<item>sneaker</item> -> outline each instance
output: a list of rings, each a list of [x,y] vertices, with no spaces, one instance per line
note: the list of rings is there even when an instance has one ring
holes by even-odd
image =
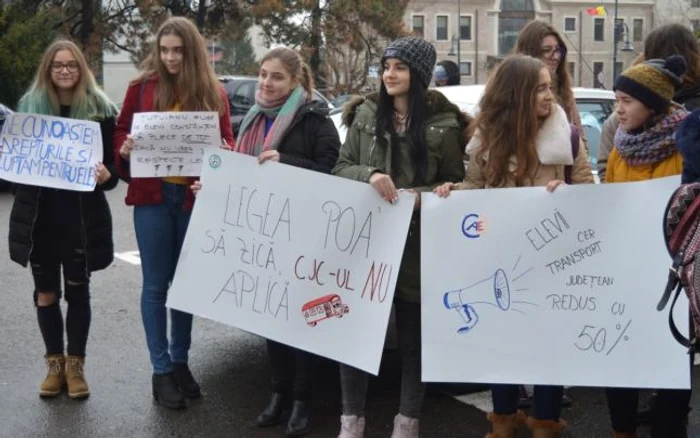
[[[40,386],[40,397],[54,397],[60,394],[62,389],[66,382],[65,368],[66,360],[64,354],[58,355],[47,355],[45,358],[47,369],[47,374]]]
[[[84,376],[84,364],[85,358],[77,356],[67,356],[66,361],[66,382],[68,389],[68,396],[73,399],[82,399],[87,398],[90,394],[88,386]]]

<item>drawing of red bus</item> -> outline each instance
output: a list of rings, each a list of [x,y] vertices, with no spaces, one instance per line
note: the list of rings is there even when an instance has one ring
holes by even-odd
[[[349,312],[349,307],[341,302],[342,300],[340,296],[336,294],[330,294],[310,301],[303,305],[301,309],[308,325],[312,327],[316,326],[319,321],[333,317],[341,318]]]

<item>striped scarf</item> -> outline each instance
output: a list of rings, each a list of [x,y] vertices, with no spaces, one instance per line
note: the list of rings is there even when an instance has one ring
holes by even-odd
[[[680,124],[688,115],[687,111],[679,106],[674,106],[669,114],[664,115],[655,125],[636,135],[629,132],[620,127],[616,131],[614,143],[619,154],[630,166],[638,166],[659,163],[676,153],[677,149],[674,136]]]
[[[277,149],[282,139],[290,127],[298,110],[307,100],[307,94],[302,87],[298,85],[289,96],[276,101],[267,101],[261,97],[260,91],[256,91],[256,103],[246,115],[241,124],[236,145],[235,151],[249,155],[258,156],[264,151]],[[266,137],[265,132],[266,123],[265,116],[275,119]]]

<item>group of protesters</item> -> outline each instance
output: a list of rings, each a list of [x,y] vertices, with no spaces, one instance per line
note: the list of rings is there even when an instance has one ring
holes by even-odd
[[[161,405],[175,410],[187,407],[186,399],[201,397],[200,387],[188,365],[193,316],[170,308],[170,334],[165,303],[198,191],[207,189],[194,177],[143,178],[130,176],[130,158],[136,142],[129,134],[135,112],[209,111],[219,113],[221,148],[257,157],[259,165],[272,161],[369,183],[386,202],[397,203],[399,189],[414,195],[414,211],[398,277],[394,302],[402,370],[399,406],[391,437],[418,437],[425,390],[421,377],[420,224],[421,192],[433,192],[444,198],[455,190],[513,187],[541,187],[551,193],[564,184],[594,183],[585,136],[575,102],[567,62],[567,47],[557,30],[548,23],[533,20],[520,32],[514,52],[491,73],[474,117],[469,116],[430,85],[451,85],[459,74],[448,62],[436,66],[436,49],[423,39],[408,36],[391,42],[382,52],[380,91],[353,100],[344,107],[343,122],[349,128],[343,145],[324,105],[311,99],[315,87],[310,70],[297,51],[283,47],[270,50],[260,61],[255,104],[242,121],[236,140],[232,133],[227,96],[210,65],[202,35],[188,19],[175,17],[167,19],[155,35],[155,44],[139,76],[130,83],[120,112],[97,85],[81,50],[71,41],[59,40],[47,47],[31,86],[20,101],[18,111],[100,122],[105,159],[95,167],[95,191],[83,192],[16,184],[9,233],[11,259],[31,268],[38,325],[45,344],[46,375],[40,386],[41,397],[59,396],[66,387],[69,398],[82,399],[90,395],[84,371],[88,335],[91,321],[90,273],[110,266],[114,253],[111,216],[105,193],[122,180],[128,184],[126,203],[131,205],[142,270],[141,314],[152,371],[152,397]],[[651,31],[639,60],[615,79],[616,108],[604,128],[598,172],[605,183],[636,181],[683,174],[683,182],[694,182],[700,175],[700,121],[697,113],[687,113],[700,103],[700,50],[691,30],[674,23]],[[267,346],[271,372],[270,401],[255,420],[260,428],[286,423],[286,435],[301,436],[310,431],[315,360],[314,355],[268,339]],[[566,423],[561,419],[563,391],[561,386],[535,385],[530,416],[518,409],[522,390],[518,385],[492,384],[493,412],[488,413],[493,438],[513,438],[525,424],[535,437],[559,437]],[[342,410],[339,438],[364,437],[368,373],[341,363]],[[657,390],[651,422],[652,437],[685,437],[690,390]],[[606,393],[614,437],[635,437],[637,427],[638,388],[607,388]],[[68,307],[64,321],[60,301],[63,296]],[[469,156],[466,173],[462,154]]]

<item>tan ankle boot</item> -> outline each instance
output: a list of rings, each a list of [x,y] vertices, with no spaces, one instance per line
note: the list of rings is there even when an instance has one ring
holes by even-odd
[[[492,432],[485,437],[490,438],[515,438],[520,427],[525,421],[525,414],[521,411],[519,411],[514,414],[506,415],[499,415],[492,412],[487,414],[487,418],[492,424]]]
[[[364,417],[355,416],[351,416],[341,415],[341,430],[338,438],[364,438],[365,421]]]
[[[616,438],[636,438],[636,433],[632,433],[618,432],[613,431],[613,437]]]
[[[407,417],[401,414],[395,415],[394,423],[394,427],[392,433],[391,438],[419,438],[419,420],[413,418]]]
[[[89,389],[84,376],[84,357],[74,356],[67,356],[66,361],[66,381],[68,389],[68,394],[71,399],[81,399],[89,396]]]
[[[47,355],[45,358],[47,369],[47,374],[40,386],[40,397],[54,397],[60,394],[61,391],[66,382],[65,371],[65,356],[62,354],[58,355]]]
[[[561,433],[566,426],[566,422],[560,419],[559,421],[547,420],[538,420],[532,417],[527,417],[527,426],[532,432],[533,438],[555,438],[559,437]]]

